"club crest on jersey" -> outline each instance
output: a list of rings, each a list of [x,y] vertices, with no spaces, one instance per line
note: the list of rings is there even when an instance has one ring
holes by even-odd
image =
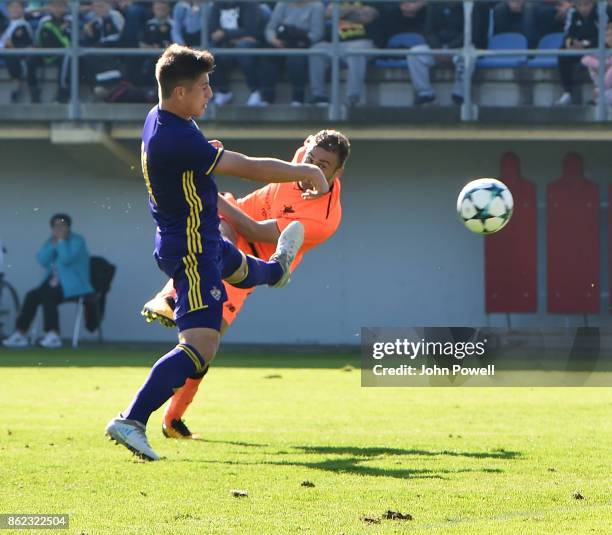
[[[210,291],[211,296],[217,301],[219,301],[222,295],[222,293],[220,289],[215,286],[213,286],[213,287]]]

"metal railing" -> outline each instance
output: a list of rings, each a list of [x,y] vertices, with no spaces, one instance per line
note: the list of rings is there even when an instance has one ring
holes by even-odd
[[[339,37],[340,3],[344,0],[328,0],[332,4],[331,47],[327,49],[286,49],[258,48],[242,49],[209,47],[207,14],[212,1],[204,0],[200,3],[201,29],[201,48],[208,48],[217,56],[258,56],[327,55],[331,60],[331,95],[328,114],[329,121],[340,121],[343,117],[340,93],[340,69],[342,59],[347,56],[387,57],[430,56],[460,56],[463,60],[465,68],[463,80],[464,99],[461,109],[461,121],[466,122],[477,121],[478,109],[472,99],[472,80],[478,58],[485,57],[524,56],[582,56],[587,54],[596,55],[600,64],[597,83],[599,94],[595,117],[596,122],[608,121],[608,110],[605,98],[605,67],[607,58],[612,55],[612,49],[606,49],[605,36],[607,21],[607,0],[596,0],[599,20],[598,47],[590,49],[528,49],[494,50],[475,49],[473,42],[473,30],[472,19],[475,3],[485,0],[452,0],[463,2],[464,18],[464,46],[458,49],[437,49],[425,50],[368,48],[347,50],[342,47]],[[81,118],[79,90],[79,58],[86,56],[158,56],[161,51],[154,49],[124,48],[102,48],[84,47],[80,45],[79,10],[81,0],[71,0],[69,4],[72,18],[71,43],[70,48],[38,48],[0,49],[0,56],[71,56],[71,77],[69,111],[69,119],[77,121]],[[388,0],[368,0],[374,3],[382,3]],[[428,0],[429,4],[446,0]],[[259,2],[259,0],[241,0],[245,2]]]

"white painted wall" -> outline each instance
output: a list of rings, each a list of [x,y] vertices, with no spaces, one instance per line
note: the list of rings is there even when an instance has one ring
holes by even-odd
[[[497,175],[501,153],[514,149],[522,159],[524,175],[538,183],[541,201],[546,182],[559,176],[564,153],[576,149],[585,156],[587,175],[604,184],[612,180],[612,154],[604,143],[399,142],[355,141],[343,188],[344,221],[338,233],[328,243],[308,254],[286,290],[258,289],[227,336],[227,341],[253,343],[357,343],[360,326],[463,325],[504,324],[504,317],[485,318],[484,307],[482,239],[465,231],[457,221],[454,207],[457,192],[467,179]],[[35,264],[34,253],[48,234],[48,219],[53,212],[66,211],[74,217],[74,230],[85,236],[92,254],[101,254],[118,266],[104,327],[107,340],[172,340],[174,332],[145,324],[138,315],[141,305],[164,281],[152,258],[153,226],[146,209],[144,188],[138,175],[113,159],[103,147],[57,146],[42,142],[4,141],[0,147],[0,238],[10,250],[5,261],[7,278],[16,285],[21,295],[40,281],[41,269]],[[255,155],[276,155],[287,159],[292,155],[294,142],[224,141],[228,147]],[[543,313],[514,318],[515,323],[531,325],[581,323],[581,318],[551,317]],[[239,194],[250,189],[250,183],[220,177],[219,187]],[[62,306],[63,334],[69,334],[75,306]],[[611,323],[607,312],[590,323]],[[602,288],[608,292],[607,276],[602,272]],[[540,294],[546,290],[541,275]],[[137,143],[128,144],[137,155]],[[602,270],[608,255],[603,252]],[[542,294],[540,310],[546,304]]]

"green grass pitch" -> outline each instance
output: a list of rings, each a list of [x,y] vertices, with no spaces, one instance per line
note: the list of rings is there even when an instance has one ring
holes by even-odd
[[[612,524],[612,389],[600,388],[361,388],[357,359],[351,355],[221,354],[186,417],[189,425],[204,436],[201,441],[169,441],[160,434],[161,410],[152,416],[148,433],[154,448],[167,459],[153,464],[137,461],[126,449],[112,444],[102,435],[106,422],[129,402],[161,348],[113,348],[46,351],[0,351],[0,513],[69,513],[71,527],[51,533],[91,534],[379,534],[386,533],[609,534]],[[387,509],[413,516],[411,520],[384,519]],[[235,498],[231,491],[244,489],[249,495]]]

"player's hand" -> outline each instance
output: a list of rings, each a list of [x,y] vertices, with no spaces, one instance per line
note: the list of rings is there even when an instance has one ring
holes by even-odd
[[[312,200],[320,197],[324,195],[326,192],[320,192],[314,189],[306,189],[301,195],[302,198],[306,200]]]
[[[310,200],[315,199],[329,192],[329,184],[322,171],[318,167],[314,166],[317,172],[309,182],[309,187],[301,195],[303,199]]]

